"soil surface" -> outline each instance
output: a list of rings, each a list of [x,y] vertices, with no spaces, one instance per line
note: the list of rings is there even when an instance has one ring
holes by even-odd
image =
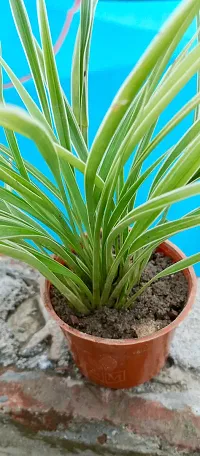
[[[66,323],[82,332],[96,336],[106,338],[119,339],[136,338],[145,336],[153,333],[168,325],[177,317],[184,307],[186,303],[188,291],[188,287],[186,279],[182,272],[160,279],[147,288],[143,294],[139,296],[133,308],[126,310],[120,310],[104,307],[95,311],[88,316],[77,317],[69,307],[67,300],[53,285],[50,290],[50,295],[53,307],[58,316]],[[172,260],[161,253],[154,253],[151,258],[142,275],[140,285],[148,281],[159,272],[172,264]],[[134,288],[133,292],[137,291]]]

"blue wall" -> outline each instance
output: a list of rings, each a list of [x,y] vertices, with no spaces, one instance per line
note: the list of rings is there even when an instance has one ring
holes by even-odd
[[[91,141],[105,113],[117,90],[145,48],[178,2],[173,1],[129,2],[102,2],[98,4],[91,52],[90,75],[89,79],[90,87],[90,141]],[[28,67],[25,59],[13,24],[8,1],[3,0],[1,7],[0,30],[0,39],[2,43],[3,55],[18,76],[23,76],[29,73]],[[57,56],[57,61],[63,87],[69,98],[70,74],[72,52],[78,21],[78,14],[75,14],[68,34]],[[54,44],[56,41],[62,28],[68,9],[72,7],[72,2],[68,0],[46,0],[48,9]],[[188,255],[199,251],[200,227],[178,235],[172,238]],[[195,80],[193,79],[167,109],[160,119],[160,125],[172,116],[187,100],[195,92]],[[32,143],[24,138],[19,138],[24,156],[48,174],[50,174]],[[191,123],[191,117],[182,122],[154,153],[153,159],[163,152],[174,143]],[[200,197],[196,197],[173,207],[170,214],[170,218],[175,218],[200,205]],[[29,12],[35,35],[38,36],[37,19],[36,14],[35,1],[25,0],[26,5]],[[8,102],[21,105],[21,103],[14,89],[5,90],[5,97]],[[192,25],[182,41],[181,46],[187,42],[194,30],[194,25]],[[148,189],[149,180],[143,187],[139,197],[140,203],[144,198]],[[32,96],[37,100],[33,85],[31,81],[25,84]],[[200,276],[200,264],[195,269]],[[0,141],[4,141],[2,130],[0,136]],[[4,83],[8,82],[5,74]]]

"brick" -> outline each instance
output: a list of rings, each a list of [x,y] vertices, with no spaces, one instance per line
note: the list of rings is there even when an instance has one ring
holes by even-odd
[[[99,426],[103,423],[108,423],[118,429],[122,427],[126,429],[127,433],[132,433],[143,437],[159,439],[166,444],[174,446],[177,450],[194,451],[200,451],[200,415],[194,414],[188,406],[171,410],[158,401],[144,398],[136,391],[122,390],[117,391],[100,388],[80,380],[74,380],[69,377],[61,377],[38,372],[16,372],[12,370],[4,371],[0,374],[0,397],[4,397],[0,404],[0,412],[35,431],[55,431],[61,427],[69,430],[81,421],[85,423],[95,422]],[[108,438],[100,431],[99,438],[102,442],[102,435],[104,435],[104,443]]]

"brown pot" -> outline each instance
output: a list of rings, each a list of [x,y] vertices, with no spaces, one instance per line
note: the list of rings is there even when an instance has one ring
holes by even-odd
[[[187,302],[183,310],[173,323],[151,335],[138,339],[128,339],[122,340],[110,339],[106,339],[86,334],[74,329],[60,319],[52,307],[49,294],[50,284],[47,280],[43,281],[41,292],[44,303],[51,315],[58,323],[66,337],[75,362],[83,374],[93,382],[106,387],[115,388],[129,388],[145,382],[149,380],[157,374],[164,365],[169,352],[169,347],[176,328],[184,319],[190,311],[195,299],[197,283],[195,274],[193,268],[189,267],[183,271],[188,283],[188,297]],[[175,245],[168,241],[160,245],[157,250],[163,252],[175,262],[186,257]]]

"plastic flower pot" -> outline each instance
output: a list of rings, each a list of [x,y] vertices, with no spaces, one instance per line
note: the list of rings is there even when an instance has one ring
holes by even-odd
[[[42,298],[46,307],[52,316],[57,322],[66,337],[75,362],[84,376],[93,382],[103,386],[117,389],[120,388],[129,388],[143,383],[156,376],[164,365],[169,353],[170,344],[176,328],[185,318],[191,309],[195,299],[197,282],[193,268],[189,267],[183,271],[188,283],[188,295],[186,305],[180,314],[171,324],[151,335],[137,339],[128,339],[122,340],[108,339],[92,336],[74,329],[62,321],[55,312],[52,306],[49,292],[51,284],[47,280],[43,281],[41,289]],[[186,257],[182,251],[177,248],[173,243],[166,241],[160,245],[157,250],[162,252],[168,256],[175,262]]]

